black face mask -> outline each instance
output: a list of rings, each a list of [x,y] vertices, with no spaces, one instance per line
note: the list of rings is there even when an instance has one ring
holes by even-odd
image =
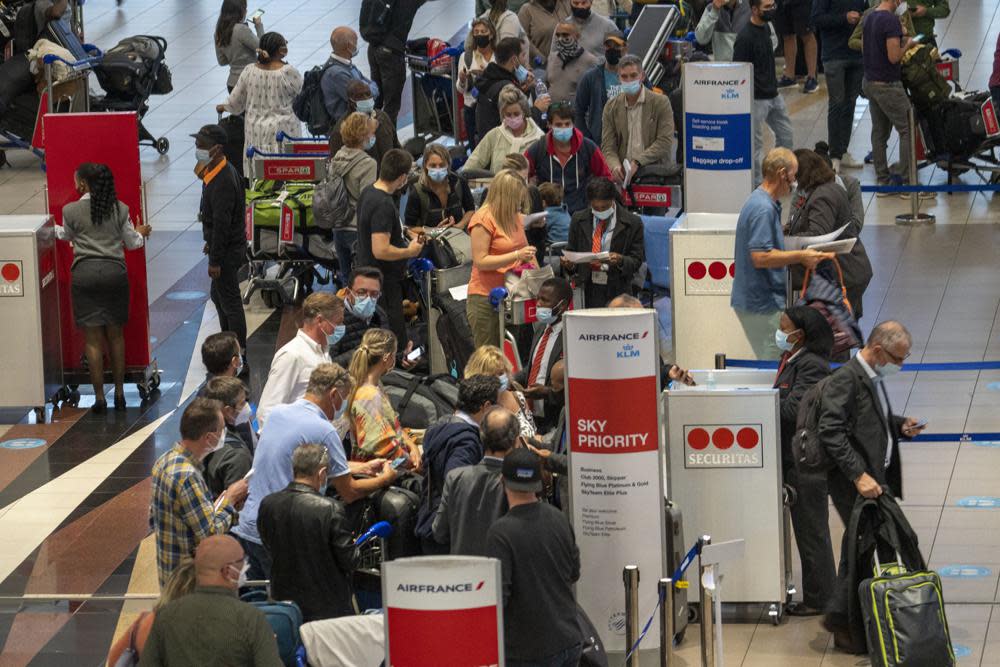
[[[480,49],[484,48],[490,45],[490,35],[476,35],[473,39],[474,46]]]
[[[622,53],[620,49],[614,48],[616,49],[606,49],[605,55],[607,64],[614,66],[618,64],[622,56]]]
[[[589,18],[591,14],[591,9],[587,8],[582,8],[572,7],[571,11],[574,17],[581,20],[585,20]]]
[[[776,14],[776,9],[771,9],[766,11],[761,12],[761,19],[766,22],[772,22]]]

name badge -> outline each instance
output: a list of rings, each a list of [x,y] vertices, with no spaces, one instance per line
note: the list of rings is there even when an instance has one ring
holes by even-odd
[[[592,283],[596,285],[608,285],[608,273],[605,271],[592,271],[591,274]]]

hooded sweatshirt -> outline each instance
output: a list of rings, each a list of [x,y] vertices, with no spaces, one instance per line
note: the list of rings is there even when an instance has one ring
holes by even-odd
[[[734,43],[737,35],[750,20],[750,9],[747,0],[740,0],[732,7],[725,4],[721,10],[717,10],[712,2],[708,4],[695,30],[695,35],[699,44],[704,45],[711,43],[714,60],[720,62],[728,62],[732,61]]]
[[[575,128],[570,143],[570,157],[563,166],[556,156],[554,140],[551,132],[545,135],[544,141],[540,141],[526,151],[525,155],[529,163],[529,175],[537,177],[538,183],[548,182],[561,183],[564,192],[563,201],[571,215],[576,212],[587,208],[586,187],[591,177],[599,177],[612,178],[610,170],[598,146],[591,140],[584,137],[580,130]]]
[[[464,166],[465,169],[477,169],[486,170],[494,173],[500,170],[504,158],[510,153],[523,153],[534,143],[545,136],[533,120],[529,117],[526,121],[527,125],[521,137],[515,137],[507,127],[503,124],[492,129],[483,136]]]

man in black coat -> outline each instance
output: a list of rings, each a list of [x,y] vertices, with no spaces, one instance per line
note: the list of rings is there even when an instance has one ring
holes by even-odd
[[[242,350],[246,350],[247,325],[239,285],[238,270],[246,263],[245,206],[245,192],[242,179],[236,169],[226,159],[224,153],[227,137],[225,130],[218,125],[205,125],[195,134],[197,167],[195,172],[203,182],[199,218],[203,226],[204,252],[209,257],[208,274],[212,280],[210,295],[218,313],[221,330],[235,333]]]
[[[604,308],[615,297],[623,293],[633,293],[632,283],[644,260],[644,227],[641,219],[617,202],[617,191],[615,185],[607,178],[592,178],[587,185],[587,196],[589,207],[574,214],[570,225],[567,249],[574,252],[607,252],[608,258],[600,261],[575,264],[563,258],[561,262],[563,269],[574,275],[584,287],[585,308]]]
[[[254,444],[252,440],[246,440],[237,425],[236,420],[247,404],[247,393],[245,385],[235,377],[219,376],[210,379],[199,394],[202,397],[220,401],[225,424],[224,439],[220,449],[210,452],[203,460],[204,469],[203,476],[207,485],[217,499],[230,485],[244,478],[252,467]]]
[[[902,479],[899,440],[917,436],[926,426],[926,422],[894,415],[883,380],[898,372],[910,352],[912,340],[908,331],[899,322],[887,321],[877,325],[872,331],[864,348],[850,361],[836,371],[827,384],[821,400],[818,437],[835,465],[828,474],[829,492],[838,513],[846,526],[858,496],[876,498],[887,491],[902,498]],[[837,585],[823,625],[833,632],[836,646],[855,653],[864,653],[865,647],[852,640],[848,618],[852,616],[848,607],[848,551],[849,535],[845,532],[841,553]]]
[[[271,588],[273,598],[277,600],[292,600],[301,608],[305,622],[353,615],[351,578],[359,563],[359,553],[349,529],[344,510],[340,502],[325,495],[329,465],[329,453],[325,446],[318,444],[304,444],[296,448],[292,455],[293,481],[287,488],[263,498],[259,509],[257,525],[263,543],[272,557]]]
[[[532,409],[540,432],[545,432],[554,426],[564,402],[564,394],[553,390],[551,380],[553,367],[564,355],[563,335],[563,315],[571,306],[573,295],[572,287],[569,282],[561,278],[550,278],[540,286],[536,303],[536,317],[541,326],[536,331],[530,349],[528,363],[513,379],[524,388],[524,396],[533,401]]]
[[[530,71],[522,62],[523,41],[515,37],[507,37],[499,41],[494,51],[494,61],[488,64],[483,73],[475,83],[477,93],[476,116],[476,131],[480,140],[488,132],[501,124],[501,115],[498,104],[499,92],[507,85],[514,85],[527,94],[533,82],[533,76]]]
[[[330,346],[329,350],[332,361],[345,368],[349,367],[354,351],[359,347],[365,332],[373,328],[389,328],[388,315],[377,303],[381,294],[384,274],[377,267],[361,266],[353,269],[348,278],[346,287],[339,291],[338,296],[345,302],[344,321],[345,333],[338,342]],[[397,364],[406,370],[413,368],[417,362],[406,359],[413,347],[411,340],[406,346],[397,352]]]
[[[422,542],[425,554],[448,554],[448,546],[434,541],[432,526],[442,494],[446,476],[451,470],[464,466],[471,466],[480,462],[484,454],[480,433],[480,422],[489,408],[496,404],[500,387],[499,377],[487,375],[476,375],[462,380],[459,385],[458,402],[454,413],[428,429],[423,440],[423,464],[425,472],[422,499],[418,511],[416,533]]]

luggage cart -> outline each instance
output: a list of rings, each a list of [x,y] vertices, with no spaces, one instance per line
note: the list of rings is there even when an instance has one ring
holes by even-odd
[[[437,336],[437,323],[441,316],[438,309],[433,306],[440,295],[449,294],[457,300],[465,300],[463,294],[471,278],[472,263],[470,262],[453,268],[445,269],[434,269],[424,272],[424,290],[430,302],[428,310],[426,339],[430,375],[454,373]]]
[[[295,137],[288,135],[283,131],[279,130],[276,134],[276,140],[278,144],[280,153],[295,154],[328,154],[329,150],[329,141],[328,137]]]
[[[453,139],[455,145],[466,141],[465,130],[462,115],[462,99],[454,84],[457,79],[458,55],[462,53],[462,48],[443,49],[432,55],[407,53],[406,58],[412,77],[411,83],[414,137],[429,142],[445,137]]]
[[[254,292],[260,290],[266,306],[275,307],[296,301],[302,292],[304,282],[310,285],[315,278],[321,284],[329,284],[336,267],[334,253],[319,239],[320,231],[309,226],[307,215],[301,215],[297,226],[295,212],[285,201],[289,198],[279,195],[274,203],[280,207],[279,223],[275,226],[259,224],[255,219],[255,207],[248,200],[245,211],[245,226],[250,258],[250,277],[243,295],[243,304],[248,304]],[[251,159],[251,181],[260,179],[277,181],[314,183],[325,179],[328,164],[326,153],[269,153],[250,147],[246,153]],[[324,277],[315,270],[316,264],[326,267],[331,275]],[[278,265],[270,275],[267,268],[272,262]]]

